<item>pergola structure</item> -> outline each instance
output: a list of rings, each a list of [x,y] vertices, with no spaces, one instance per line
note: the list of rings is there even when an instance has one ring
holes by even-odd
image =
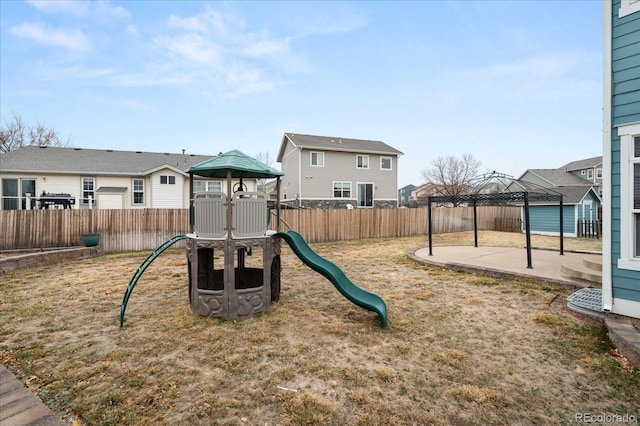
[[[527,264],[527,268],[532,269],[529,205],[530,202],[549,201],[556,201],[559,205],[560,256],[564,254],[563,239],[563,194],[547,192],[526,192],[480,193],[457,195],[428,196],[428,232],[429,256],[433,256],[432,249],[432,207],[433,203],[449,203],[458,204],[465,203],[473,207],[474,234],[474,247],[478,247],[477,224],[477,205],[485,205],[524,204],[524,213],[526,240]]]

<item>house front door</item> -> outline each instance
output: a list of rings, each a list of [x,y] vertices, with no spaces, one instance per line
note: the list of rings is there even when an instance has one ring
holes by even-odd
[[[358,207],[373,207],[373,183],[358,183],[357,198],[357,203]]]

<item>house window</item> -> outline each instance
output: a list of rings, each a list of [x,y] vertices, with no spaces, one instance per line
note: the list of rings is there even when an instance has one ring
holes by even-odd
[[[82,204],[87,206],[90,202],[92,206],[95,203],[95,178],[91,177],[81,177],[82,191]]]
[[[351,182],[336,181],[338,182],[333,182],[333,193],[334,198],[351,198]]]
[[[23,210],[38,209],[38,194],[36,194],[36,179],[30,178],[22,178],[18,179],[8,178],[2,178],[2,192],[1,190],[2,199],[1,210],[14,210],[21,209]]]
[[[36,191],[36,179],[21,179],[21,189],[22,201],[21,205],[22,209],[33,209],[37,208],[36,200],[37,199],[33,198],[37,196]]]
[[[587,178],[588,180],[592,180],[593,178],[593,169],[588,169],[587,172]]]
[[[603,171],[602,168],[597,168],[596,171],[596,179],[602,179],[602,175]]]
[[[621,18],[630,14],[640,11],[640,0],[621,0],[620,8],[618,12],[618,17]]]
[[[166,184],[175,185],[176,181],[175,180],[175,176],[168,175],[161,175],[160,178],[160,184]]]
[[[392,161],[391,157],[381,157],[380,162],[380,168],[383,170],[391,170],[392,168]]]
[[[619,126],[618,131],[620,138],[620,226],[619,234],[620,242],[620,256],[617,267],[621,269],[640,271],[640,124]]]
[[[133,192],[132,190],[133,198],[132,203],[135,205],[142,205],[145,203],[144,190],[144,179],[133,179],[132,184]]]
[[[633,184],[633,200],[632,213],[635,230],[634,234],[633,253],[634,258],[640,259],[640,136],[636,136],[634,139],[633,155],[631,161],[633,168],[632,176]]]
[[[19,205],[18,188],[18,179],[14,179],[2,178],[2,210],[17,210]]]
[[[311,152],[311,166],[318,167],[324,167],[324,153],[320,152]]]
[[[369,156],[367,155],[357,155],[357,168],[364,169],[368,169],[369,167]]]
[[[194,192],[222,192],[222,181],[207,181],[201,180],[199,181],[194,181]]]

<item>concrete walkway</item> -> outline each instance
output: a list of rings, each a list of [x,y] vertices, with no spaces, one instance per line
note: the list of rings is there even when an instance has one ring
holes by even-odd
[[[564,286],[568,288],[599,287],[598,284],[585,282],[565,275],[562,269],[563,265],[576,269],[582,268],[585,259],[601,259],[601,255],[597,254],[568,252],[562,255],[557,251],[536,249],[532,249],[532,269],[527,268],[527,254],[524,248],[456,246],[440,246],[431,248],[433,256],[429,256],[429,248],[418,249],[409,253],[409,257],[418,262],[446,268],[453,270],[465,271],[505,278],[525,278]]]
[[[36,426],[61,426],[65,424],[60,418],[53,414],[49,408],[45,406],[43,402],[19,381],[2,365],[0,365],[0,426],[21,426],[25,425]]]

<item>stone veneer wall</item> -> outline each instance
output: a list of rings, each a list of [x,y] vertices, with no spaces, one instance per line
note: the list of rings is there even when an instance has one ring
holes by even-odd
[[[0,275],[2,275],[16,270],[48,265],[64,261],[81,259],[91,257],[101,253],[99,246],[94,247],[76,247],[58,250],[51,250],[8,257],[0,259]]]

